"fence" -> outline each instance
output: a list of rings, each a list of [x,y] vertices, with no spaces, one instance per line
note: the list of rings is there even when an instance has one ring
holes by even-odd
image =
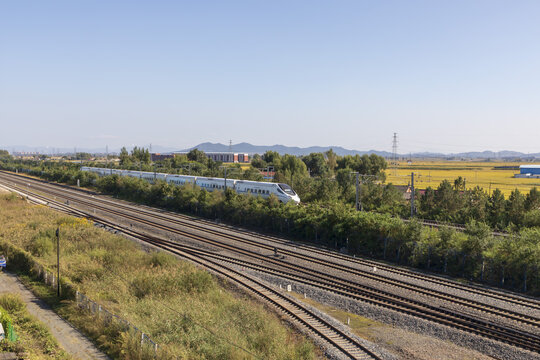
[[[78,307],[87,311],[88,311],[108,326],[115,324],[119,326],[122,331],[125,331],[140,339],[141,348],[145,347],[153,351],[155,357],[157,356],[158,344],[151,339],[150,337],[128,321],[112,313],[94,301],[90,299],[85,295],[76,290],[74,290],[74,296]],[[36,276],[47,284],[56,289],[58,279],[54,274],[49,272],[40,264],[34,263],[34,272]],[[64,293],[67,292],[73,292],[71,285],[61,283],[61,287]]]

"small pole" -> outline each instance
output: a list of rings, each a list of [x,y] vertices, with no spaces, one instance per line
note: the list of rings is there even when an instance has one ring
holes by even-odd
[[[59,226],[56,231],[57,243],[57,294],[59,298],[60,296],[60,251],[59,232]]]

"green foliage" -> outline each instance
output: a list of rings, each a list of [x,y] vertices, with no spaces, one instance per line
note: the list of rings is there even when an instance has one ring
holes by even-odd
[[[0,148],[0,160],[9,161],[13,159],[7,150],[1,150]]]
[[[207,160],[206,154],[204,152],[197,149],[192,149],[187,155],[188,160],[197,162],[201,163],[205,163]]]
[[[3,308],[1,304],[0,305],[0,322],[2,325],[5,332],[8,327],[8,324],[12,324],[12,319],[7,310]]]

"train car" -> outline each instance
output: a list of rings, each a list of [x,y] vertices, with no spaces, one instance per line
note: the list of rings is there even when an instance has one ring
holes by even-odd
[[[256,181],[241,180],[217,178],[159,173],[130,170],[110,169],[90,167],[81,167],[81,171],[87,171],[96,173],[101,176],[112,175],[126,176],[143,179],[152,183],[156,180],[162,180],[174,185],[181,186],[187,184],[193,184],[208,191],[223,191],[227,188],[232,189],[238,193],[254,196],[259,196],[267,198],[271,195],[275,195],[281,202],[285,203],[292,201],[296,203],[300,203],[300,198],[289,185],[281,183],[260,182]]]

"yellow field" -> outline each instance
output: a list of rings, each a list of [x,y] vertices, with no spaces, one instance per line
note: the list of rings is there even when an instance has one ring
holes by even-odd
[[[525,163],[497,162],[453,161],[421,161],[413,163],[401,162],[395,168],[390,164],[386,171],[387,179],[387,183],[392,183],[395,185],[406,185],[410,184],[411,172],[414,172],[415,188],[424,189],[429,186],[435,188],[439,186],[440,182],[447,178],[453,185],[454,180],[460,176],[466,179],[466,188],[472,188],[478,185],[486,191],[491,192],[498,187],[507,197],[517,187],[522,193],[527,192],[533,187],[537,186],[540,190],[540,179],[513,178],[514,174],[519,173],[519,170],[495,170],[494,167],[499,166],[518,166]]]

